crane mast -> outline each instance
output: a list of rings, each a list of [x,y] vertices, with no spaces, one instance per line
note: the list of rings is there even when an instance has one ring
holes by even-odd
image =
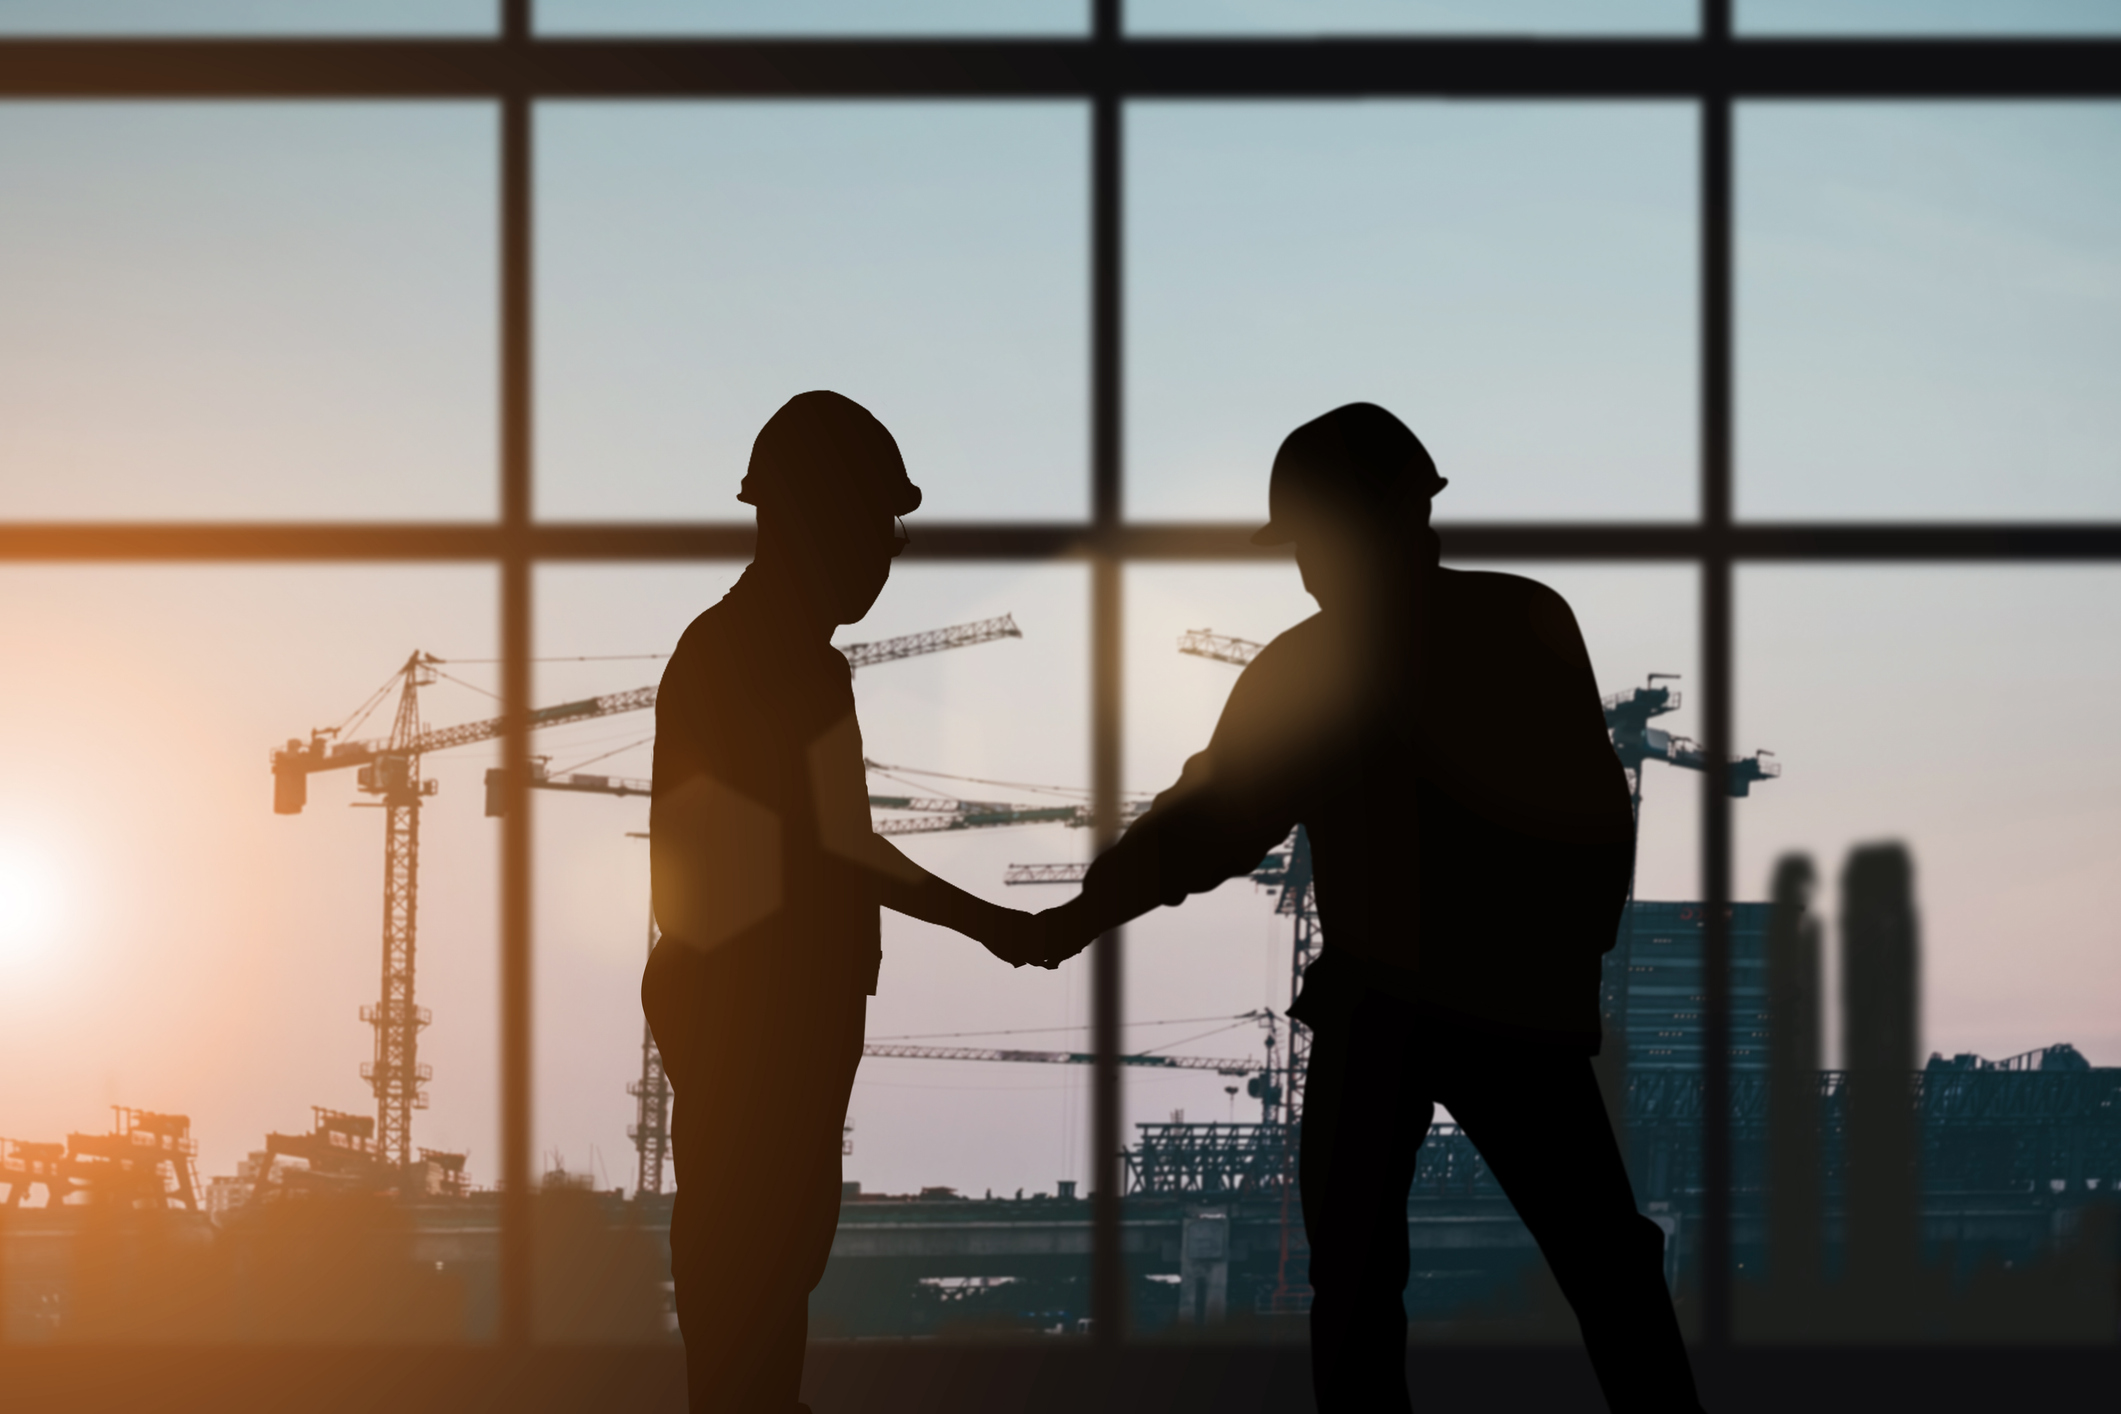
[[[424,1088],[432,1069],[418,1059],[418,1040],[431,1015],[416,1002],[418,855],[421,804],[435,789],[435,783],[421,779],[419,688],[434,681],[427,654],[415,652],[405,664],[397,709],[387,749],[357,773],[357,789],[378,797],[385,814],[384,892],[379,1000],[361,1008],[360,1017],[374,1029],[373,1059],[360,1068],[376,1101],[378,1148],[387,1161],[403,1168],[412,1162],[411,1113],[428,1105]]]
[[[641,1079],[628,1085],[628,1093],[636,1098],[636,1121],[627,1131],[637,1150],[637,1194],[660,1194],[663,1190],[665,1168],[671,1156],[670,1120],[673,1094],[652,1030],[644,1024],[641,1046]],[[651,956],[661,937],[650,909],[647,950]]]

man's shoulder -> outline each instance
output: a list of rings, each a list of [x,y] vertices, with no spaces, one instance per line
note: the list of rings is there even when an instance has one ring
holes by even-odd
[[[1441,571],[1448,600],[1471,607],[1514,607],[1529,610],[1558,607],[1566,608],[1566,601],[1560,593],[1542,582],[1525,576],[1496,571],[1476,571],[1445,569]]]
[[[1545,672],[1561,666],[1572,670],[1588,666],[1582,632],[1568,601],[1550,585],[1522,576],[1490,571],[1446,571],[1444,652],[1466,659],[1477,672]]]
[[[731,659],[743,653],[745,636],[729,602],[725,599],[698,614],[683,631],[667,662],[662,676],[659,697],[685,693],[721,676]]]
[[[1461,629],[1506,634],[1530,633],[1560,651],[1572,651],[1569,645],[1580,636],[1572,609],[1560,592],[1537,580],[1503,572],[1446,570],[1444,602]]]
[[[1226,721],[1276,721],[1287,731],[1348,697],[1352,666],[1344,637],[1336,634],[1323,614],[1314,614],[1276,636],[1250,661],[1233,687],[1226,708]]]
[[[1322,613],[1314,613],[1270,640],[1253,659],[1251,666],[1266,666],[1270,671],[1296,667],[1328,651],[1331,643],[1328,626]]]

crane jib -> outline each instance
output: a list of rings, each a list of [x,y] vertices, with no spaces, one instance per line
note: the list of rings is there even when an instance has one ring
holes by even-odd
[[[1097,1063],[1094,1053],[973,1047],[942,1047],[865,1041],[863,1055],[884,1058],[1091,1065]],[[1249,1059],[1139,1054],[1117,1055],[1116,1062],[1123,1066],[1213,1071],[1228,1076],[1249,1076],[1263,1069],[1261,1062]]]
[[[385,741],[332,743],[315,736],[306,746],[296,741],[272,754],[274,774],[290,772],[307,773],[364,765],[386,755],[417,755],[491,740],[504,734],[509,720],[503,716],[419,734],[403,749],[395,750]],[[653,686],[536,709],[527,715],[528,726],[534,729],[653,708],[658,688]]]

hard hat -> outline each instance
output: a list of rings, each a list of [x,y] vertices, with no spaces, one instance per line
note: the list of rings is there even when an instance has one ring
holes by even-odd
[[[889,431],[865,407],[836,392],[818,390],[795,395],[770,418],[757,435],[737,499],[753,506],[790,504],[809,511],[853,504],[889,516],[906,515],[919,507],[923,493],[910,481],[899,447]]]
[[[1372,403],[1348,403],[1298,427],[1281,444],[1271,470],[1269,492],[1270,522],[1251,538],[1256,545],[1276,545],[1295,541],[1306,527],[1323,519],[1398,517],[1418,513],[1425,522],[1429,498],[1448,484],[1415,434],[1390,412]]]

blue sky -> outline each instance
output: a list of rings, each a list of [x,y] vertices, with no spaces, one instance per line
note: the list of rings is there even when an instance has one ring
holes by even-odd
[[[1405,412],[1452,476],[1446,519],[1682,519],[1693,513],[1693,122],[1676,105],[1144,104],[1128,112],[1128,513],[1149,518],[1257,516],[1280,433],[1338,400],[1369,395]],[[341,716],[416,646],[463,660],[493,656],[493,576],[479,568],[12,568],[0,575],[0,648],[25,690],[1,702],[0,845],[47,901],[7,913],[0,957],[0,1132],[32,1138],[92,1124],[117,1101],[193,1112],[214,1173],[316,1103],[358,1109],[375,964],[378,821],[334,781],[294,820],[268,813],[267,748]],[[933,519],[1073,517],[1086,505],[1086,118],[1079,104],[554,105],[539,112],[539,509],[556,518],[726,518],[751,431],[789,392],[831,385],[865,400],[899,433]],[[10,518],[480,519],[493,515],[493,111],[480,105],[14,104],[0,117],[0,514]],[[1763,517],[2113,517],[2119,508],[2120,125],[2113,105],[1749,107],[1739,115],[1739,509]],[[2104,859],[2121,830],[2121,758],[2106,744],[2121,696],[2121,586],[2110,569],[1760,569],[1738,580],[1740,745],[1777,750],[1788,772],[1738,808],[1740,889],[1755,893],[1780,850],[1812,848],[1830,879],[1849,842],[1899,836],[1915,848],[1924,914],[1927,1045],[1998,1055],[2061,1039],[2121,1063],[2121,913]],[[1073,567],[907,565],[855,640],[1014,611],[1027,637],[865,673],[857,683],[871,755],[974,777],[1068,784],[1086,777],[1086,589]],[[624,1180],[644,873],[639,802],[561,799],[540,803],[539,1148]],[[864,1069],[851,1174],[872,1187],[1042,1188],[1082,1166],[1082,1077],[1061,1071],[888,1062]],[[478,814],[479,751],[434,759],[421,976],[436,1083],[419,1142],[472,1149],[476,1177],[494,1176],[493,826]],[[1266,639],[1309,611],[1290,569],[1141,567],[1129,573],[1127,784],[1158,788],[1212,724],[1229,671],[1174,652],[1187,627]],[[1286,1001],[1269,901],[1241,884],[1135,929],[1128,1002],[1135,1019],[1225,1014]],[[1028,979],[920,925],[893,922],[875,1032],[1079,1024],[1082,970]],[[539,577],[538,649],[551,655],[661,652],[734,569],[552,568]],[[1576,603],[1606,691],[1695,666],[1694,574],[1684,567],[1523,566]],[[1003,864],[1079,856],[1081,836],[1055,828],[915,841],[934,867],[1000,898]],[[1649,783],[1643,893],[1680,898],[1694,890],[1692,782],[1659,773]],[[1134,1080],[1132,1118],[1226,1113],[1220,1080]],[[541,668],[542,698],[639,685],[656,674],[649,662]],[[638,738],[611,722],[552,742],[560,767]],[[484,716],[491,700],[451,682],[429,694],[434,721]],[[1187,1047],[1213,1055],[1257,1044],[1237,1030]],[[639,748],[591,769],[647,774]]]

